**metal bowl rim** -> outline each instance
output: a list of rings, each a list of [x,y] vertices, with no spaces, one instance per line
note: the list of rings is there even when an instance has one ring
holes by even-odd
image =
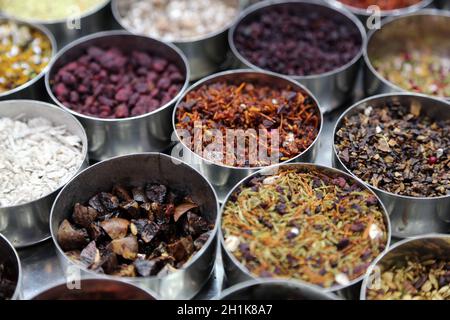
[[[17,251],[12,244],[5,236],[0,233],[0,241],[3,241],[9,248],[13,252],[16,263],[18,270],[18,274],[16,286],[13,295],[9,298],[15,300],[16,299],[20,298],[22,284],[23,278],[23,272],[21,264],[20,258]]]
[[[5,16],[0,17],[0,22],[5,21],[13,22],[20,25],[21,24],[25,25],[31,29],[39,30],[49,41],[52,48],[50,58],[49,56],[49,61],[46,66],[42,69],[40,73],[28,81],[21,85],[10,90],[4,92],[0,92],[0,98],[7,98],[8,95],[11,95],[16,93],[31,86],[43,78],[49,69],[52,62],[58,51],[56,40],[52,33],[51,33],[49,29],[41,25],[28,22],[27,21]]]
[[[70,16],[69,16],[62,19],[54,19],[50,20],[40,19],[22,19],[27,22],[42,25],[60,24],[65,24]],[[82,19],[94,14],[105,8],[110,1],[111,0],[103,0],[103,2],[101,2],[94,6],[88,10],[84,11],[80,16],[79,18]],[[1,13],[6,17],[14,18],[14,16],[3,12]]]
[[[366,182],[356,175],[341,161],[336,148],[336,132],[342,127],[341,123],[346,116],[353,112],[358,114],[357,110],[362,104],[371,102],[372,100],[384,98],[405,97],[418,98],[427,100],[433,100],[437,105],[441,105],[443,108],[447,107],[450,114],[450,103],[442,99],[437,98],[422,94],[406,92],[402,91],[403,92],[386,93],[368,97],[355,103],[344,111],[336,121],[333,130],[333,137],[332,139],[333,143],[332,147],[333,151],[333,155],[339,163],[345,170],[345,172],[349,174],[357,180],[372,189],[380,193],[391,197],[404,199],[407,200],[426,200],[430,201],[450,198],[450,193],[449,195],[434,197],[416,197],[397,194],[372,186],[371,184]]]
[[[216,236],[219,229],[220,220],[220,208],[216,192],[208,180],[196,169],[185,162],[166,154],[154,152],[147,152],[145,153],[134,153],[126,155],[118,156],[99,162],[85,169],[79,173],[63,187],[57,196],[51,208],[49,222],[51,237],[55,246],[57,251],[69,265],[75,266],[93,277],[98,277],[115,280],[116,279],[123,279],[124,281],[133,282],[137,280],[150,279],[154,280],[158,279],[162,279],[178,272],[186,270],[204,255],[205,251],[216,241]],[[215,224],[207,241],[198,252],[192,255],[189,259],[183,266],[172,273],[167,275],[161,276],[158,275],[145,277],[125,277],[101,274],[87,268],[81,264],[73,262],[60,247],[57,238],[57,230],[54,230],[52,224],[54,217],[55,207],[57,203],[62,196],[67,186],[75,181],[81,174],[91,174],[98,166],[102,165],[106,162],[112,162],[119,159],[125,158],[144,157],[149,157],[165,158],[165,160],[174,162],[185,166],[186,169],[194,171],[205,183],[213,194],[216,206],[217,214],[214,222]]]
[[[414,93],[403,88],[388,80],[379,73],[375,68],[372,63],[368,53],[368,48],[373,37],[378,31],[383,30],[382,28],[402,19],[407,19],[414,16],[418,16],[429,17],[438,16],[450,19],[450,11],[434,9],[424,9],[419,11],[399,16],[390,17],[383,20],[381,23],[380,29],[376,30],[371,30],[368,34],[366,43],[363,50],[363,56],[365,64],[372,74],[387,87],[392,88],[396,91]],[[450,100],[450,96],[448,97],[443,96],[427,95],[427,96],[440,99]]]
[[[224,33],[236,23],[242,10],[242,5],[241,0],[237,0],[237,4],[236,13],[235,17],[223,27],[218,30],[211,32],[207,34],[190,38],[185,40],[181,39],[176,39],[169,42],[176,44],[184,44],[195,43],[211,39],[223,33]],[[113,16],[116,22],[124,29],[131,33],[139,35],[147,35],[144,33],[139,33],[134,31],[129,28],[125,27],[123,23],[123,18],[119,12],[118,5],[119,0],[111,0],[111,8]],[[167,41],[160,37],[155,37],[152,35],[153,38],[162,41]]]
[[[417,11],[425,8],[433,3],[433,0],[420,0],[418,3],[401,8],[390,10],[380,10],[380,16],[385,17],[403,15]],[[338,0],[328,0],[329,2],[334,3],[343,7],[351,12],[356,15],[365,17],[369,17],[372,15],[364,9],[345,4]]]
[[[278,75],[290,77],[297,81],[313,79],[320,79],[335,75],[353,67],[360,60],[363,55],[364,49],[367,45],[367,35],[364,27],[358,18],[348,10],[327,2],[316,2],[312,0],[266,0],[264,1],[255,3],[242,11],[235,24],[230,29],[228,33],[228,42],[232,53],[237,57],[239,61],[254,70],[265,71],[273,73]],[[234,37],[236,30],[244,19],[261,9],[272,6],[282,5],[285,4],[292,4],[296,5],[301,4],[309,4],[318,7],[325,7],[348,19],[360,33],[361,39],[361,44],[357,54],[347,63],[335,69],[323,73],[306,75],[302,76],[296,75],[289,75],[276,72],[256,66],[243,56],[235,46]]]
[[[263,70],[243,69],[235,69],[231,70],[223,71],[203,78],[197,81],[184,91],[177,101],[172,114],[172,126],[178,142],[182,145],[184,149],[189,151],[193,155],[205,163],[223,168],[231,169],[240,171],[243,170],[258,170],[270,167],[276,165],[294,161],[313,149],[319,142],[320,137],[322,133],[324,120],[319,101],[311,91],[307,87],[295,80],[284,75]],[[216,163],[199,155],[186,146],[179,137],[176,126],[176,114],[179,106],[183,101],[187,94],[196,89],[205,83],[212,80],[218,81],[221,77],[231,75],[238,75],[241,74],[258,74],[286,81],[305,93],[314,101],[316,108],[320,116],[320,124],[318,132],[315,138],[305,150],[293,157],[280,163],[259,167],[239,167]]]
[[[133,34],[125,30],[111,30],[107,31],[103,31],[87,35],[67,44],[55,55],[52,61],[49,65],[49,68],[45,75],[45,84],[47,92],[55,104],[79,118],[107,123],[116,123],[147,118],[160,112],[168,108],[175,103],[180,96],[184,93],[189,84],[190,70],[187,58],[179,48],[172,44],[156,39],[142,35]],[[178,57],[179,61],[183,63],[186,70],[184,74],[185,78],[184,84],[177,94],[170,101],[151,112],[145,113],[141,115],[118,119],[110,118],[103,118],[86,115],[75,111],[61,103],[54,94],[50,84],[50,75],[53,70],[55,63],[69,51],[88,41],[110,37],[112,36],[141,38],[142,41],[151,40],[163,45],[168,49],[173,50]]]
[[[417,236],[409,237],[398,242],[389,247],[389,250],[380,255],[371,263],[366,272],[361,286],[360,295],[360,300],[367,300],[366,297],[367,287],[367,283],[373,270],[378,264],[380,262],[390,253],[396,250],[405,244],[426,239],[446,239],[450,240],[450,234],[432,233]]]
[[[25,202],[20,204],[9,206],[0,206],[0,210],[3,209],[17,209],[20,207],[36,203],[46,198],[59,190],[75,177],[84,165],[88,158],[88,141],[85,129],[81,124],[76,117],[62,109],[50,103],[36,100],[31,100],[22,99],[18,100],[8,100],[0,101],[0,110],[3,106],[1,105],[9,103],[22,104],[33,109],[38,108],[46,108],[57,113],[63,113],[68,117],[69,121],[73,122],[81,130],[82,136],[75,135],[80,138],[82,146],[81,150],[82,156],[82,160],[78,166],[74,174],[68,179],[62,181],[56,189],[36,199]],[[49,236],[45,238],[33,243],[33,244],[41,242],[49,238]],[[67,125],[61,122],[56,123],[52,121],[52,124]],[[41,115],[42,118],[50,120],[43,115]],[[35,105],[32,107],[30,106]]]
[[[230,197],[244,182],[266,170],[270,170],[279,167],[311,167],[321,171],[323,170],[338,173],[357,183],[362,188],[370,192],[377,199],[383,216],[386,229],[386,247],[378,256],[373,259],[373,261],[379,256],[388,251],[391,241],[391,236],[392,232],[390,219],[384,204],[375,192],[366,185],[355,179],[354,177],[343,171],[335,168],[317,164],[302,162],[304,163],[290,163],[280,164],[271,168],[265,168],[250,175],[240,181],[229,191],[222,204],[220,211],[220,226],[218,230],[218,235],[221,247],[229,259],[232,261],[233,265],[246,275],[252,279],[256,279],[260,278],[254,275],[239,261],[236,258],[233,254],[226,249],[224,241],[225,241],[222,229],[222,219],[225,207]],[[326,288],[321,288],[326,292],[335,292],[350,287],[359,282],[364,278],[365,274],[364,274],[352,280],[347,285],[336,285]],[[273,279],[279,279],[278,277]]]

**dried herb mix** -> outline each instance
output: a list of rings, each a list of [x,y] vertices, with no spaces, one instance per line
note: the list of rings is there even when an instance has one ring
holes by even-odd
[[[348,19],[337,14],[331,15],[319,14],[317,10],[301,10],[301,6],[292,5],[275,6],[257,13],[252,17],[240,23],[235,31],[234,40],[236,48],[240,54],[250,62],[260,68],[284,74],[295,76],[305,76],[325,73],[336,69],[348,63],[357,55],[361,48],[362,42],[361,34],[357,27],[348,25]]]
[[[172,100],[182,88],[186,77],[176,65],[164,58],[142,51],[134,51],[127,54],[117,47],[104,48],[90,46],[83,55],[59,69],[51,81],[52,91],[61,103],[79,113],[100,118],[124,118],[142,115],[156,110]]]
[[[320,127],[320,114],[316,103],[306,93],[288,86],[279,88],[271,87],[254,82],[240,82],[235,83],[218,81],[214,83],[203,85],[187,93],[183,101],[178,107],[176,115],[176,129],[187,129],[191,134],[192,140],[191,147],[194,152],[194,123],[201,120],[203,136],[207,137],[210,130],[219,129],[225,137],[227,129],[260,129],[266,132],[277,128],[280,137],[278,145],[273,145],[269,139],[267,146],[259,146],[260,148],[265,147],[269,154],[273,147],[278,153],[280,161],[286,161],[298,155],[310,146],[317,137]],[[264,166],[272,163],[265,163],[266,159],[258,159],[257,163],[249,163],[249,148],[245,148],[246,155],[241,157],[237,148],[233,149],[234,154],[229,157],[225,156],[227,151],[225,147],[226,142],[224,137],[224,154],[222,159],[225,164],[238,167],[253,166]],[[203,142],[203,147],[212,142],[205,138]],[[243,158],[247,160],[244,162],[239,160]]]
[[[64,183],[73,177],[83,162],[82,145],[81,138],[70,133],[64,125],[56,125],[44,118],[20,119],[0,118],[0,207],[18,205],[38,199],[56,190]]]
[[[420,2],[422,0],[338,0],[347,5],[358,8],[362,9],[366,9],[370,6],[375,5],[379,7],[382,11],[388,10],[392,10],[404,8],[414,5]]]
[[[7,268],[6,264],[0,263],[0,300],[6,300],[11,299],[13,295],[17,285],[17,281],[14,279],[12,277],[8,272],[8,268]]]
[[[31,80],[43,71],[49,62],[52,54],[52,46],[50,41],[46,35],[39,30],[31,27],[25,24],[20,24],[10,21],[0,21],[0,37],[2,40],[0,43],[0,94],[20,86]]]
[[[144,277],[154,275],[165,275],[184,265],[206,243],[214,226],[208,221],[202,217],[199,207],[188,195],[184,195],[164,185],[156,184],[148,184],[144,187],[127,188],[117,185],[109,192],[102,192],[94,196],[84,205],[77,203],[70,218],[63,221],[59,228],[57,236],[58,242],[69,258],[97,272],[126,277]]]
[[[433,197],[450,195],[450,120],[436,119],[431,119],[425,115],[419,104],[401,105],[397,103],[388,103],[379,107],[369,107],[356,114],[344,118],[335,138],[335,145],[339,158],[351,172],[369,184],[386,191],[401,195],[416,197]]]
[[[409,257],[407,256],[403,262],[393,266],[381,272],[380,284],[380,288],[368,289],[367,294],[368,300],[450,300],[450,261],[446,260],[432,259],[423,260],[416,257]]]
[[[300,279],[324,287],[346,284],[364,274],[370,263],[385,249],[388,239],[388,233],[382,209],[377,199],[373,194],[345,176],[330,173],[314,168],[281,168],[274,176],[257,176],[250,179],[236,191],[225,205],[222,220],[222,227],[226,248],[255,276]]]

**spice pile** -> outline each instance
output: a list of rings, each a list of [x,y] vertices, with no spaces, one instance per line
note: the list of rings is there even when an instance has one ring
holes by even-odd
[[[82,114],[102,118],[124,118],[142,115],[153,111],[161,107],[170,101],[179,93],[185,81],[185,76],[176,65],[161,57],[142,51],[134,51],[130,54],[126,54],[118,48],[101,48],[93,46],[87,49],[85,53],[76,60],[67,64],[58,70],[51,82],[53,92],[59,101],[71,109]]]
[[[374,60],[374,67],[385,79],[400,87],[405,90],[443,97],[450,97],[450,58],[439,55],[429,50],[411,50],[413,51],[403,52],[385,57],[381,59]]]
[[[416,104],[406,105],[401,105],[397,103],[390,103],[380,107],[369,107],[354,115],[345,117],[335,137],[335,146],[339,157],[345,166],[357,176],[374,187],[397,194],[416,197],[433,197],[450,195],[450,120],[433,120],[422,113],[421,106]]]
[[[267,140],[267,145],[259,143],[259,151],[264,150],[265,154],[271,154],[275,150],[278,154],[278,160],[285,161],[295,157],[309,147],[317,137],[320,126],[320,113],[317,105],[307,94],[291,87],[274,88],[256,83],[234,83],[219,82],[203,85],[189,92],[182,103],[178,107],[176,117],[177,121],[176,128],[188,130],[191,138],[190,148],[195,152],[195,130],[197,120],[201,123],[203,139],[203,152],[215,137],[211,130],[219,130],[223,135],[223,154],[219,156],[212,156],[211,160],[215,159],[227,165],[241,167],[270,165],[273,159],[256,159],[250,150],[248,135],[246,139],[245,148],[234,148],[227,150],[226,142],[227,129],[253,129],[268,132],[272,130],[278,130],[279,140],[277,144],[272,144],[272,140]]]
[[[34,78],[47,66],[52,54],[52,46],[47,36],[40,31],[24,24],[20,24],[10,21],[5,20],[0,22],[0,37],[2,41],[0,43],[0,93],[6,92],[24,84]]]
[[[395,265],[381,273],[380,284],[380,289],[368,289],[367,294],[367,298],[371,300],[450,300],[450,261],[431,259],[423,261],[416,257],[412,258],[406,256],[406,262],[402,265]]]
[[[75,17],[81,15],[99,5],[106,2],[107,0],[42,0],[37,1],[35,0],[0,0],[0,10],[11,16],[21,19],[38,20],[48,21],[55,20],[59,20],[70,17]]]
[[[364,274],[368,266],[386,247],[388,235],[381,207],[376,197],[369,191],[362,188],[345,176],[328,173],[318,169],[285,169],[281,167],[277,175],[267,176],[257,176],[249,180],[234,193],[225,205],[222,221],[222,227],[226,247],[254,276],[265,277],[294,278],[327,288],[336,285],[345,285]]]
[[[12,280],[7,271],[8,271],[5,264],[0,264],[0,301],[2,300],[6,300],[11,299],[13,295],[17,284],[15,280]]]
[[[388,10],[392,10],[404,8],[414,5],[420,2],[422,0],[338,0],[347,5],[358,8],[365,9],[370,6],[374,5],[378,6],[381,10],[385,11]]]
[[[259,13],[240,24],[235,31],[234,40],[236,48],[241,55],[257,67],[287,75],[303,76],[321,74],[334,70],[348,63],[357,55],[361,48],[362,42],[361,34],[356,26],[350,27],[348,19],[337,14],[332,16],[321,15],[316,11],[299,10],[304,7],[293,4],[289,6],[277,6]]]
[[[36,200],[56,190],[73,176],[81,166],[83,160],[81,139],[77,136],[72,135],[64,126],[55,126],[49,120],[42,118],[36,118],[23,121],[4,117],[0,119],[0,166],[0,207],[13,206]]]
[[[239,12],[239,1],[235,0],[126,0],[118,1],[119,11],[123,13],[122,22],[125,27],[135,33],[142,34],[166,41],[184,41],[197,39],[225,28],[226,26],[230,25]]]
[[[171,272],[176,268],[181,268],[207,241],[214,226],[203,218],[197,204],[188,196],[184,196],[169,189],[165,185],[153,184],[148,184],[143,188],[137,187],[130,190],[118,185],[114,186],[111,193],[103,192],[96,195],[89,200],[86,206],[76,203],[70,220],[64,220],[60,226],[57,234],[58,242],[68,257],[92,270],[108,274],[129,277],[157,275],[163,275]]]

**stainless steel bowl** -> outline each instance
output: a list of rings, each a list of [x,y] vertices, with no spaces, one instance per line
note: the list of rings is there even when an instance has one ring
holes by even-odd
[[[51,61],[49,61],[48,65],[35,77],[24,84],[8,91],[4,92],[0,92],[0,101],[4,100],[17,99],[24,99],[47,100],[48,98],[45,90],[45,86],[44,75],[49,69]],[[30,28],[38,30],[44,34],[47,37],[51,44],[52,48],[51,58],[54,57],[57,51],[57,47],[55,39],[51,32],[46,28],[40,25],[34,24],[11,18],[0,17],[0,23],[6,21],[10,21],[25,25]]]
[[[42,25],[49,29],[54,34],[57,43],[60,48],[71,42],[83,36],[96,32],[110,29],[116,26],[112,18],[109,4],[110,0],[105,0],[93,8],[85,12],[78,16],[73,15],[65,19],[51,20],[27,19],[26,21],[40,25]],[[7,14],[3,13],[4,15],[8,16]]]
[[[0,233],[0,264],[4,264],[7,268],[8,276],[15,279],[17,283],[15,290],[12,297],[9,298],[12,300],[18,300],[21,298],[22,282],[22,270],[20,260],[18,255],[12,244],[8,241],[6,237]]]
[[[191,72],[190,77],[191,81],[197,80],[212,73],[220,70],[227,61],[229,48],[227,40],[227,33],[230,26],[234,23],[238,16],[238,13],[235,19],[231,20],[227,26],[213,33],[200,37],[196,39],[183,41],[179,40],[172,42],[181,49],[188,59]],[[136,33],[135,31],[129,28],[125,27],[122,21],[124,16],[128,10],[127,1],[119,0],[112,0],[112,11],[117,23],[129,32]],[[242,5],[239,0],[223,0],[235,4],[237,8],[240,9]],[[152,36],[154,35],[146,34],[146,36]]]
[[[360,294],[360,300],[367,300],[367,295],[368,287],[373,286],[377,284],[377,277],[385,270],[395,265],[401,264],[405,262],[405,258],[410,257],[416,257],[420,259],[437,259],[450,260],[450,235],[440,234],[428,234],[403,240],[391,246],[389,250],[375,260],[368,269],[363,281]]]
[[[57,254],[66,274],[73,266],[81,270],[81,275],[86,275],[111,279],[121,279],[147,289],[153,290],[163,299],[189,299],[195,296],[207,281],[212,273],[215,259],[217,241],[218,217],[219,208],[215,192],[210,184],[196,170],[184,163],[167,155],[156,153],[144,153],[118,157],[95,164],[81,173],[65,186],[56,199],[53,206],[50,219],[50,226],[53,240],[57,250]],[[179,270],[167,276],[156,276],[136,278],[122,278],[115,276],[103,275],[76,264],[66,256],[57,241],[57,234],[59,226],[63,220],[71,215],[75,202],[83,203],[95,194],[108,189],[117,183],[125,185],[142,185],[148,182],[158,182],[168,185],[174,189],[183,191],[191,195],[194,201],[198,204],[204,217],[216,224],[212,234],[201,250],[197,253]]]
[[[153,151],[162,151],[170,147],[172,128],[170,121],[172,111],[176,101],[188,85],[189,69],[185,56],[174,46],[143,36],[133,35],[125,31],[109,31],[98,33],[84,37],[63,48],[55,57],[45,78],[47,92],[56,104],[77,117],[86,130],[89,143],[89,157],[93,160],[100,161],[113,157],[131,153]],[[80,114],[62,104],[53,94],[50,82],[58,70],[65,64],[78,58],[91,45],[102,47],[117,47],[127,52],[135,50],[141,50],[162,56],[177,65],[186,79],[183,87],[175,98],[153,112],[138,116],[121,119],[106,119]]]
[[[388,102],[398,102],[402,104],[407,104],[414,103],[421,106],[421,110],[433,119],[450,119],[450,104],[442,100],[431,98],[423,95],[403,93],[397,93],[395,94],[384,94],[368,98],[357,103],[344,112],[337,121],[333,133],[333,166],[349,173],[357,179],[371,188],[379,197],[387,209],[392,227],[392,236],[400,238],[405,238],[433,232],[446,232],[450,231],[450,195],[430,198],[424,197],[413,197],[394,194],[372,186],[354,175],[343,163],[338,156],[335,141],[337,131],[341,128],[343,119],[348,116],[363,112],[366,107],[370,106],[374,108],[383,106]]]
[[[146,290],[144,290],[130,283],[122,281],[107,279],[89,278],[91,279],[83,279],[76,283],[69,282],[70,289],[68,283],[64,282],[50,287],[42,291],[30,300],[157,300],[156,295]]]
[[[284,76],[263,71],[241,70],[233,70],[219,73],[212,75],[201,80],[192,85],[179,99],[173,113],[172,121],[176,139],[180,143],[172,150],[172,154],[183,159],[191,165],[197,168],[208,180],[214,187],[218,195],[219,201],[223,202],[229,192],[237,182],[262,168],[255,167],[235,167],[214,163],[202,157],[194,152],[184,144],[176,129],[176,114],[179,106],[189,92],[195,90],[201,86],[220,81],[243,82],[256,82],[273,87],[290,85],[294,89],[304,92],[313,99],[316,105],[317,111],[320,115],[320,127],[317,136],[310,146],[304,151],[295,157],[285,162],[313,162],[316,156],[323,124],[323,117],[317,100],[309,90],[300,84]]]
[[[403,91],[407,91],[384,78],[375,68],[373,64],[374,59],[388,58],[397,52],[404,50],[407,43],[412,43],[416,49],[424,48],[429,50],[431,47],[434,52],[439,52],[443,58],[450,59],[450,12],[446,11],[429,9],[414,13],[403,16],[388,18],[382,22],[381,29],[371,31],[369,34],[367,44],[364,50],[364,58],[365,62],[364,71],[364,84],[366,95],[369,96],[382,93],[389,93]]]
[[[241,181],[230,191],[221,208],[220,219],[220,224],[218,234],[221,247],[222,257],[224,268],[225,269],[226,285],[234,285],[248,280],[257,279],[248,269],[239,262],[233,254],[226,249],[224,237],[222,230],[222,216],[227,202],[234,192],[242,185],[246,182],[251,180],[253,177],[267,173],[272,174],[275,167],[263,169],[249,176]],[[322,288],[323,292],[333,293],[341,297],[349,299],[355,299],[360,289],[361,281],[365,275],[363,275],[351,281],[350,281],[348,285],[337,285],[327,288]],[[315,164],[301,163],[292,163],[288,164],[282,164],[277,167],[281,168],[285,168],[289,167],[294,168],[306,168],[317,169],[325,173],[341,175],[353,180],[361,187],[367,190],[370,190],[365,184],[359,181],[352,176],[342,171],[332,168]],[[372,192],[377,199],[383,212],[387,233],[387,240],[385,253],[390,244],[391,234],[391,227],[388,215],[386,209],[381,201],[376,194]]]
[[[50,210],[54,200],[62,187],[68,181],[65,181],[60,187],[49,194],[42,197],[20,205],[5,207],[0,207],[0,232],[10,240],[16,248],[28,246],[38,243],[50,238],[49,222]],[[67,130],[81,139],[83,147],[82,152],[83,156],[83,160],[76,172],[78,172],[88,166],[87,148],[88,149],[86,133],[81,125],[75,117],[55,106],[44,102],[29,100],[13,100],[0,102],[0,117],[8,117],[12,118],[21,116],[25,119],[40,117],[48,119],[55,124],[66,126]]]
[[[339,298],[332,294],[324,292],[321,288],[316,287],[309,284],[293,280],[271,279],[259,279],[243,282],[229,288],[222,292],[218,299],[221,300],[338,300]]]
[[[267,0],[253,5],[242,12],[237,23],[229,31],[228,39],[233,54],[242,65],[257,70],[263,70],[249,61],[237,50],[234,41],[234,35],[240,24],[251,19],[256,15],[264,11],[269,11],[274,7],[294,7],[304,12],[313,11],[328,16],[338,16],[342,18],[342,23],[358,30],[361,35],[361,48],[357,55],[348,63],[332,71],[323,74],[304,76],[289,76],[293,79],[299,82],[309,88],[319,101],[323,112],[328,112],[340,106],[351,98],[355,84],[360,68],[361,59],[366,42],[366,33],[363,25],[356,17],[347,10],[333,4],[329,4],[321,1],[307,0]]]

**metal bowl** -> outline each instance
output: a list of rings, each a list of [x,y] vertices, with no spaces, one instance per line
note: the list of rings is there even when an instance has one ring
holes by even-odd
[[[74,15],[65,19],[53,20],[27,19],[25,20],[29,22],[44,26],[50,30],[54,34],[57,43],[60,48],[71,42],[83,36],[85,36],[98,31],[107,30],[115,26],[111,14],[109,4],[110,0],[105,0],[91,9],[83,13],[78,17]],[[9,16],[3,12],[3,15]]]
[[[0,207],[0,232],[10,240],[16,248],[28,246],[38,243],[50,238],[49,221],[50,210],[54,200],[62,187],[68,181],[64,181],[59,188],[48,194],[42,197],[20,205],[5,207]],[[67,130],[81,139],[83,147],[82,150],[83,160],[76,172],[79,172],[88,166],[87,148],[88,150],[86,133],[81,125],[75,117],[55,106],[44,102],[28,100],[13,100],[0,102],[0,117],[8,117],[12,118],[22,116],[26,119],[38,117],[42,117],[51,120],[53,123],[66,126]]]
[[[244,266],[239,262],[233,254],[226,249],[225,242],[222,230],[222,217],[226,204],[234,192],[241,186],[252,179],[253,177],[267,173],[271,174],[278,168],[306,168],[317,169],[325,173],[334,174],[338,174],[354,181],[359,186],[369,191],[371,190],[363,183],[359,181],[352,176],[342,171],[324,166],[315,164],[301,163],[292,163],[288,164],[282,164],[274,167],[263,169],[249,176],[241,181],[230,191],[221,208],[220,219],[220,224],[218,234],[221,247],[222,256],[226,280],[226,285],[234,285],[245,281],[259,278],[255,276]],[[344,298],[351,299],[355,299],[360,289],[361,282],[364,276],[364,274],[353,280],[347,285],[337,285],[327,288],[321,288],[322,292],[333,293]],[[371,191],[373,195],[377,198],[383,213],[387,232],[387,240],[385,253],[390,244],[391,234],[391,227],[388,215],[386,209],[381,201],[375,193]]]
[[[0,101],[4,100],[17,99],[26,99],[47,100],[48,97],[45,90],[45,86],[44,75],[49,69],[51,61],[50,60],[46,67],[36,76],[32,79],[22,85],[8,91],[4,92],[0,92]],[[46,28],[40,25],[34,24],[11,18],[0,17],[0,23],[6,21],[10,21],[20,24],[28,26],[30,28],[38,30],[46,36],[50,42],[52,47],[52,53],[50,58],[54,57],[57,51],[57,47],[55,39],[51,32]]]
[[[361,59],[366,42],[366,33],[363,25],[354,15],[337,5],[311,0],[289,0],[285,1],[275,0],[267,0],[253,5],[243,11],[238,21],[229,31],[228,39],[233,54],[242,65],[257,70],[263,70],[253,64],[240,54],[234,43],[234,35],[237,29],[242,23],[251,19],[262,12],[269,11],[274,7],[294,7],[299,11],[309,12],[312,11],[328,16],[338,16],[342,18],[342,23],[357,29],[361,35],[361,48],[357,55],[348,63],[334,70],[321,74],[305,76],[289,76],[293,79],[299,82],[309,88],[319,101],[323,112],[327,112],[335,109],[351,98],[355,84],[360,68]]]
[[[111,279],[121,279],[147,289],[153,290],[163,299],[190,299],[197,294],[210,277],[213,269],[216,251],[217,240],[218,216],[219,209],[216,195],[211,185],[195,170],[186,164],[167,155],[156,153],[144,153],[118,157],[95,164],[78,175],[64,187],[56,199],[53,206],[50,219],[50,226],[53,240],[57,250],[57,254],[65,273],[75,267],[81,270],[80,274]],[[57,239],[57,234],[59,226],[63,220],[71,215],[74,204],[78,202],[83,203],[96,193],[106,190],[117,183],[125,185],[141,185],[148,182],[157,182],[169,185],[176,190],[181,190],[191,195],[194,201],[199,204],[204,217],[208,220],[215,223],[215,227],[210,237],[201,250],[197,253],[179,270],[167,276],[159,276],[127,278],[100,274],[75,263],[67,257],[59,245]]]
[[[380,275],[380,272],[405,261],[405,257],[413,257],[435,259],[443,259],[448,261],[450,258],[450,235],[440,234],[429,234],[400,241],[390,247],[388,251],[378,257],[369,267],[362,284],[360,295],[360,300],[367,300],[367,295],[368,287],[372,285],[376,285],[376,278],[373,278]]]
[[[399,17],[394,17],[384,20],[380,29],[371,31],[369,34],[367,44],[364,50],[364,58],[365,62],[364,71],[364,84],[366,95],[369,96],[382,93],[389,93],[402,91],[406,90],[387,80],[374,68],[372,61],[377,58],[389,58],[389,56],[404,49],[407,43],[413,43],[416,48],[432,48],[435,52],[439,52],[445,58],[450,59],[450,23],[450,12],[446,11],[428,9],[415,13]]]
[[[156,295],[148,291],[142,289],[130,283],[122,281],[107,279],[100,279],[92,278],[90,279],[83,279],[76,283],[68,282],[64,282],[48,288],[44,290],[32,298],[31,300],[157,300]]]
[[[238,13],[235,19],[231,20],[228,25],[215,32],[190,40],[183,41],[179,40],[172,42],[182,50],[187,57],[191,71],[190,78],[191,82],[197,80],[212,73],[220,70],[227,61],[229,48],[227,40],[227,34],[228,30],[238,17]],[[135,31],[129,28],[125,27],[122,21],[124,16],[128,9],[127,5],[121,0],[112,0],[112,10],[114,18],[121,27],[132,33],[136,33]],[[231,3],[235,3],[239,12],[242,5],[240,0],[223,0]],[[148,37],[153,35],[147,34]]]
[[[189,71],[187,60],[180,50],[174,46],[143,36],[133,35],[125,31],[110,31],[98,33],[84,37],[63,48],[55,57],[45,78],[47,92],[56,104],[77,117],[86,130],[89,143],[89,157],[94,160],[99,161],[113,157],[131,153],[153,151],[162,151],[170,147],[172,128],[170,121],[172,111],[176,101],[188,85]],[[91,45],[102,47],[117,47],[127,52],[135,50],[143,50],[163,57],[176,64],[185,77],[185,82],[183,87],[177,95],[170,101],[156,110],[147,114],[121,119],[105,119],[86,115],[76,112],[62,104],[53,94],[50,82],[58,70],[65,64],[78,58]]]
[[[450,104],[442,100],[431,98],[423,95],[403,93],[397,93],[395,94],[384,94],[368,98],[359,102],[352,106],[345,112],[341,116],[337,121],[333,133],[333,166],[349,173],[357,179],[371,188],[379,197],[387,208],[392,227],[392,236],[400,238],[415,236],[427,233],[440,232],[448,232],[450,229],[450,195],[438,197],[414,197],[395,194],[372,186],[354,175],[343,163],[339,158],[336,148],[335,140],[336,134],[342,125],[343,118],[362,112],[366,107],[371,106],[374,108],[381,106],[388,102],[398,102],[404,104],[414,103],[422,106],[421,110],[425,112],[429,117],[437,119],[450,119]]]
[[[322,289],[299,281],[276,279],[260,279],[256,280],[252,280],[241,283],[229,288],[222,292],[218,299],[221,300],[338,300],[339,298],[332,294],[324,292]]]
[[[290,85],[294,89],[304,92],[313,99],[316,105],[316,110],[320,115],[320,126],[317,136],[307,149],[293,158],[284,162],[313,162],[316,156],[323,124],[323,117],[317,100],[314,96],[307,88],[285,76],[280,75],[263,71],[241,70],[233,70],[219,73],[212,75],[201,80],[192,85],[179,99],[173,113],[172,121],[175,132],[176,140],[180,142],[171,152],[178,157],[180,157],[191,165],[197,168],[208,180],[214,187],[218,195],[219,201],[223,202],[229,192],[237,182],[262,168],[258,167],[236,167],[218,164],[202,157],[194,152],[183,143],[176,129],[176,115],[178,108],[188,93],[203,85],[214,83],[219,81],[244,82],[256,82],[273,87]]]
[[[5,264],[8,268],[7,270],[9,277],[14,278],[17,282],[15,290],[11,298],[9,299],[13,300],[17,300],[21,298],[22,276],[22,270],[20,260],[18,255],[12,244],[0,233],[0,264]]]

